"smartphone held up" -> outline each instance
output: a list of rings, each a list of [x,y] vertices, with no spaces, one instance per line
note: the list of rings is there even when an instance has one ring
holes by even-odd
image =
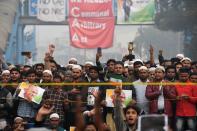
[[[134,43],[133,42],[129,42],[128,45],[128,50],[131,51],[133,50],[133,47]]]
[[[102,48],[100,47],[97,48],[97,53],[100,55],[102,55]]]

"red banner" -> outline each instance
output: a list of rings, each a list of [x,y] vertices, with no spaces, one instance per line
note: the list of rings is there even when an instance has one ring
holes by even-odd
[[[112,8],[112,0],[69,0],[69,22],[70,38],[72,46],[80,48],[98,48],[96,47],[106,48],[111,47],[113,42],[114,26],[115,19],[114,18]]]

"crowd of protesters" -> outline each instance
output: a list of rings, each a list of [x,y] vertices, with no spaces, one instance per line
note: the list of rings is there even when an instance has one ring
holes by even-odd
[[[33,128],[44,131],[48,129],[56,131],[70,130],[72,128],[77,131],[133,131],[137,130],[138,121],[138,117],[142,115],[153,114],[166,114],[168,117],[168,130],[181,131],[187,130],[196,131],[196,124],[197,88],[197,62],[190,59],[182,54],[178,54],[174,57],[168,60],[164,59],[161,50],[158,55],[159,63],[154,63],[154,50],[152,46],[150,48],[150,60],[145,62],[139,59],[135,59],[133,54],[125,55],[122,60],[109,59],[106,63],[99,61],[103,54],[97,53],[95,62],[89,61],[83,64],[79,64],[76,58],[71,58],[64,67],[60,66],[50,54],[46,53],[43,63],[39,63],[32,65],[14,65],[1,61],[1,68],[0,101],[0,130],[22,131]],[[45,90],[40,104],[37,104],[29,99],[24,99],[18,96],[20,90],[18,87],[21,82],[27,82],[33,85],[37,85]],[[121,103],[121,90],[132,90],[132,99],[124,109]],[[106,107],[106,89],[115,89],[113,100],[114,107]],[[88,103],[87,100],[90,95],[94,98],[94,102]],[[98,90],[95,92],[88,92],[91,87]],[[32,90],[29,94],[30,97],[34,95]],[[113,82],[123,83],[121,84],[111,84]],[[98,84],[104,82],[109,84]],[[86,83],[80,85],[76,83]]]

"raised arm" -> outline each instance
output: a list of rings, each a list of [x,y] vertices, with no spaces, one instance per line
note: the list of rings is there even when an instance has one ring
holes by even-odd
[[[94,120],[95,118],[95,123],[99,131],[105,131],[106,127],[105,128],[104,123],[101,116],[102,116],[101,111],[101,102],[102,104],[101,92],[98,92],[93,94],[95,98],[95,108],[94,106],[95,110],[95,116]]]
[[[119,131],[123,131],[126,126],[125,121],[124,123],[123,113],[123,109],[120,96],[121,92],[121,90],[122,89],[119,88],[115,89],[115,93],[114,108],[114,121],[116,126],[116,130]]]
[[[150,57],[150,63],[152,67],[155,63],[154,60],[154,49],[152,45],[150,45],[150,51],[149,49]]]
[[[160,65],[162,65],[163,61],[164,63],[163,50],[159,50],[158,60],[159,60]]]
[[[74,124],[76,125],[76,130],[74,131],[83,131],[85,127],[85,123],[83,118],[82,109],[81,107],[82,103],[81,99],[79,96],[75,99],[77,100],[76,105],[76,114],[75,119],[78,121]]]
[[[45,117],[51,113],[53,111],[54,107],[55,106],[51,106],[51,105],[47,103],[47,100],[39,110],[36,116],[36,120],[35,118],[36,122],[40,122],[44,121]]]
[[[99,70],[103,70],[102,63],[101,65],[100,59],[102,56],[102,54],[100,53],[96,53],[96,64],[99,69]]]

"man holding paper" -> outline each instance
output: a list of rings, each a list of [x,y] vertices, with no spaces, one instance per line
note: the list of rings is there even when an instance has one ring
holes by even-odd
[[[35,91],[37,90],[37,88],[32,86],[25,87],[23,87],[28,89],[21,89],[21,90],[18,96],[23,98],[20,98],[19,100],[19,104],[17,112],[17,115],[23,118],[26,122],[31,122],[29,123],[33,122],[38,109],[39,105],[34,102],[33,101],[33,97],[35,97],[35,95],[39,92]],[[29,83],[27,84],[31,84],[35,83],[36,78],[36,74],[34,70],[32,69],[30,69],[27,73],[27,79]],[[31,89],[31,87],[32,87],[36,89]]]
[[[115,130],[115,127],[113,119],[113,111],[114,103],[113,105],[114,98],[115,92],[114,94],[114,89],[118,88],[117,87],[122,89],[121,97],[124,102],[124,106],[125,106],[132,100],[133,103],[136,103],[136,93],[134,87],[131,85],[122,85],[123,82],[127,82],[126,78],[123,75],[124,68],[124,64],[120,61],[116,61],[114,69],[114,72],[109,79],[109,83],[110,81],[112,84],[112,86],[109,86],[106,90],[106,108],[104,108],[107,113],[106,120],[108,125],[110,125],[110,128],[113,130]]]

